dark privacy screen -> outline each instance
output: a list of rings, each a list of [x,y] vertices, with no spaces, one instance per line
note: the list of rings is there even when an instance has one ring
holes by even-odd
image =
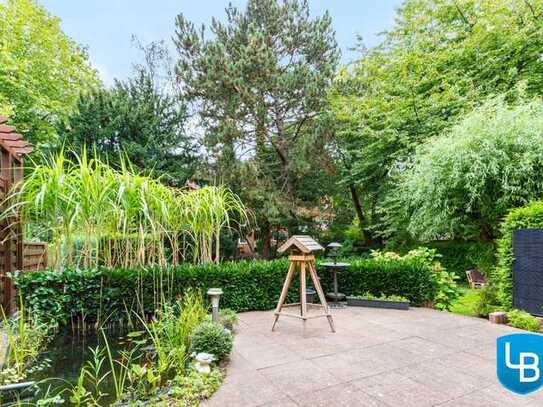
[[[543,316],[543,229],[521,229],[513,232],[513,307],[522,309],[534,315]]]

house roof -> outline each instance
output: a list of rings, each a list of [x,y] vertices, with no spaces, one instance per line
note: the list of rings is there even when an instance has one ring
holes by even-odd
[[[13,155],[18,158],[22,156],[31,152],[32,148],[28,142],[24,140],[23,136],[21,134],[17,133],[15,127],[7,125],[8,118],[0,115],[0,144],[4,147]]]
[[[200,189],[200,186],[195,182],[189,179],[187,179],[185,183],[185,188],[189,189],[190,190],[196,190]]]
[[[277,249],[278,253],[283,253],[289,249],[293,247],[305,254],[313,253],[311,252],[315,251],[324,250],[324,248],[316,241],[312,237],[305,235],[295,235],[290,237],[286,242]]]

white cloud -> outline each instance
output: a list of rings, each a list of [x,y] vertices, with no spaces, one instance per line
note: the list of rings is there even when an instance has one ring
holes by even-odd
[[[91,61],[91,64],[93,68],[97,70],[98,73],[100,78],[106,87],[111,87],[114,83],[114,77],[113,75],[105,65]]]

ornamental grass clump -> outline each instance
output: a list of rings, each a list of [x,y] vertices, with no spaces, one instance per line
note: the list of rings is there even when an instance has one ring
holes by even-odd
[[[98,159],[89,157],[84,149],[80,155],[70,151],[71,160],[63,151],[54,156],[44,157],[41,163],[35,165],[25,181],[7,198],[2,216],[6,218],[20,211],[30,232],[35,236],[50,242],[56,266],[92,268],[102,265],[109,267],[131,267],[153,265],[177,264],[181,261],[191,260],[195,263],[218,262],[220,258],[220,236],[224,229],[245,226],[248,222],[247,211],[238,197],[225,187],[208,186],[195,191],[180,190],[163,185],[159,180],[137,174],[129,163],[121,157],[119,170],[114,169]]]
[[[0,369],[0,384],[4,384],[15,383],[26,379],[29,374],[41,367],[35,365],[41,352],[52,336],[52,326],[47,324],[32,316],[25,308],[23,301],[21,301],[19,311],[16,316],[9,318],[4,312],[2,306],[0,309],[2,318],[1,329],[5,335],[7,350],[3,364]]]

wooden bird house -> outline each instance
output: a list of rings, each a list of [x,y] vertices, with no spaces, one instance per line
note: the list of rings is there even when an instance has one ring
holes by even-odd
[[[285,242],[278,250],[279,253],[289,252],[290,265],[287,274],[275,312],[274,321],[272,327],[273,331],[280,316],[285,316],[298,318],[302,320],[305,328],[305,322],[311,318],[326,317],[329,323],[332,332],[335,332],[332,315],[330,314],[328,305],[317,274],[315,266],[315,259],[313,253],[324,249],[319,243],[309,236],[303,235],[294,235]],[[294,274],[299,270],[300,280],[300,302],[293,304],[284,304]],[[320,304],[308,304],[306,297],[306,273],[308,273],[312,281],[320,301]],[[314,307],[321,308],[323,312],[318,314],[312,315],[308,315],[308,307]],[[288,307],[300,307],[300,315],[282,311]]]
[[[319,243],[309,236],[305,235],[295,235],[290,238],[276,250],[281,254],[287,251],[297,251],[303,254],[310,254],[316,251],[325,250]]]

